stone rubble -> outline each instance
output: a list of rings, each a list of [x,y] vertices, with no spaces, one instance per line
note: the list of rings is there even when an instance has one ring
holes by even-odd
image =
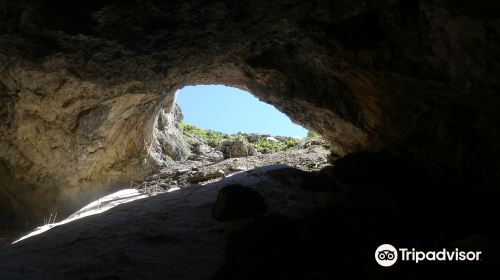
[[[307,148],[303,148],[290,151],[226,159],[219,161],[218,160],[210,161],[206,159],[200,160],[185,160],[177,161],[170,166],[166,167],[156,174],[150,177],[144,182],[135,184],[135,187],[147,193],[152,193],[165,191],[172,187],[185,187],[193,183],[200,183],[204,184],[216,181],[231,174],[252,169],[263,166],[273,164],[285,164],[306,171],[314,171],[330,165],[330,151],[321,145],[312,145]]]

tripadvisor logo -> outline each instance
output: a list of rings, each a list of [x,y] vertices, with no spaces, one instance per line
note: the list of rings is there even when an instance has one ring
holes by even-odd
[[[378,264],[385,267],[392,266],[397,261],[398,257],[398,253],[395,247],[389,244],[383,244],[378,247],[375,253],[375,258]]]
[[[480,259],[481,251],[464,251],[457,249],[452,250],[442,249],[438,251],[419,251],[414,249],[402,248],[397,249],[393,246],[389,244],[383,244],[378,247],[375,252],[375,259],[379,265],[386,267],[394,265],[398,260],[418,263],[424,261],[432,261],[430,262],[439,261],[479,261]]]

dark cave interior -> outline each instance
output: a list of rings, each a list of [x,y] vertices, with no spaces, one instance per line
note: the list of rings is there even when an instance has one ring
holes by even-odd
[[[300,215],[282,215],[271,211],[235,222],[201,221],[198,231],[224,226],[224,234],[202,244],[219,244],[211,252],[221,258],[205,262],[192,260],[185,272],[167,272],[159,260],[166,257],[175,266],[185,262],[172,248],[191,240],[194,248],[201,239],[180,239],[158,232],[155,238],[119,240],[109,235],[87,236],[81,226],[53,229],[55,234],[80,236],[66,243],[45,236],[0,249],[0,279],[8,279],[94,279],[206,279],[331,279],[335,277],[382,279],[465,276],[491,279],[500,249],[494,215],[499,212],[500,160],[500,4],[496,1],[381,0],[279,1],[200,1],[117,0],[96,1],[0,0],[0,229],[32,229],[48,213],[69,214],[90,201],[132,181],[141,181],[162,168],[164,157],[182,154],[177,128],[158,121],[175,119],[175,90],[187,85],[222,84],[248,90],[261,100],[272,105],[304,127],[319,133],[330,143],[332,153],[339,157],[330,167],[314,173],[284,171],[278,175],[255,173],[272,184],[298,186],[301,199],[318,198],[317,207]],[[418,264],[402,263],[390,269],[379,267],[373,257],[374,249],[385,242],[418,249],[465,248],[483,251],[483,259],[474,263],[451,262]],[[59,262],[52,248],[65,245],[76,257]],[[84,246],[96,246],[97,254],[110,264],[92,264]],[[294,195],[277,201],[284,213],[294,212]],[[117,222],[123,207],[101,218],[111,224]],[[275,201],[265,191],[256,187],[266,200]],[[135,269],[132,274],[120,266],[121,262]],[[162,223],[164,216],[147,217]],[[145,223],[144,230],[159,231]],[[131,248],[144,241],[144,249]],[[44,259],[39,266],[25,267]],[[187,213],[196,212],[178,204]],[[131,215],[131,224],[141,220]],[[106,230],[88,230],[98,235]],[[156,130],[167,136],[158,139]],[[99,223],[99,216],[87,220]],[[330,197],[342,197],[340,202]]]

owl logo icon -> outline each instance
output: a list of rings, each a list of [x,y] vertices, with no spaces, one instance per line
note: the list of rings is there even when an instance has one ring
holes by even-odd
[[[397,249],[393,246],[389,244],[383,244],[378,247],[375,252],[375,258],[378,264],[382,266],[387,267],[394,265],[396,262],[398,258],[398,254]]]

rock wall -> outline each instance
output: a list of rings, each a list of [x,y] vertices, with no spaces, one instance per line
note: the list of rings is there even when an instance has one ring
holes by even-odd
[[[439,173],[452,174],[458,180],[483,185],[499,185],[500,153],[499,100],[500,78],[500,5],[495,1],[380,0],[280,1],[73,1],[20,0],[16,1],[0,1],[0,197],[3,213],[15,213],[17,223],[36,223],[36,219],[55,211],[65,213],[114,186],[140,179],[160,166],[162,152],[173,152],[172,157],[181,156],[182,149],[158,146],[176,138],[176,132],[163,133],[159,140],[156,130],[165,117],[157,112],[172,107],[174,91],[184,85],[220,83],[246,89],[290,116],[292,120],[323,135],[331,144],[334,152],[341,155],[358,150],[385,150]]]
[[[174,94],[162,94],[147,88],[142,83],[134,81],[112,86],[105,86],[72,78],[63,70],[56,73],[50,73],[19,67],[2,73],[2,82],[8,90],[0,133],[2,138],[0,152],[2,162],[1,179],[3,199],[7,200],[17,215],[16,222],[29,225],[40,223],[41,219],[51,213],[68,214],[76,207],[118,187],[129,186],[131,181],[140,180],[167,162],[167,157],[178,158],[183,156],[183,144],[179,143],[181,136],[176,126]]]

